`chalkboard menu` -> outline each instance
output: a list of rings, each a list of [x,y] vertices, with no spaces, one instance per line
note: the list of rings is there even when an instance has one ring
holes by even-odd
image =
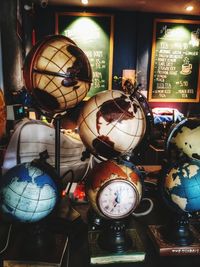
[[[93,75],[91,88],[88,94],[88,98],[99,92],[104,90],[111,89],[112,79],[112,73],[113,51],[113,16],[108,14],[85,13],[69,12],[65,12],[63,13],[56,13],[56,34],[61,34],[66,36],[73,40],[86,54],[90,62],[92,70]]]
[[[150,74],[149,101],[160,102],[199,102],[200,80],[200,21],[182,20],[178,20],[156,19],[154,22],[154,26],[152,50],[151,67]]]

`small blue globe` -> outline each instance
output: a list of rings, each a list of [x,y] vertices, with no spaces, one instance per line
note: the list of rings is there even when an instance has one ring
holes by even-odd
[[[12,168],[3,176],[1,180],[0,195],[0,207],[3,214],[10,219],[15,221],[26,222],[34,222],[38,221],[42,219],[52,212],[56,204],[58,197],[58,192],[57,187],[55,183],[51,177],[40,168],[34,164],[30,163],[22,163]]]
[[[199,161],[193,160],[188,160],[170,168],[164,178],[163,189],[163,195],[164,199],[171,208],[179,212],[183,212],[190,213],[200,211],[200,165]]]

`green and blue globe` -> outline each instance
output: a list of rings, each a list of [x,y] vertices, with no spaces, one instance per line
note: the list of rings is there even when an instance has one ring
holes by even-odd
[[[179,212],[193,213],[194,212],[200,211],[200,165],[199,161],[189,160],[175,165],[168,170],[164,178],[162,192],[164,199],[171,208]]]
[[[15,221],[24,222],[35,222],[40,220],[44,218],[53,211],[57,201],[58,197],[58,192],[57,187],[53,179],[45,172],[40,168],[31,163],[22,163],[12,168],[1,178],[0,197],[0,206],[1,210],[6,217],[11,220]]]

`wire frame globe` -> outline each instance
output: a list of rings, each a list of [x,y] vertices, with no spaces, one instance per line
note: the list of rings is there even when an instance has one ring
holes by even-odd
[[[82,50],[70,39],[64,36],[58,35],[51,35],[53,36],[48,36],[37,43],[29,53],[25,61],[23,75],[24,73],[25,86],[32,94],[36,101],[43,110],[52,113],[59,113],[75,106],[86,96],[88,91],[89,91],[92,80],[92,73],[90,64],[88,59]]]
[[[2,90],[0,88],[0,139],[1,139],[4,133],[6,125],[6,111],[4,98]]]
[[[144,112],[136,99],[132,100],[122,92],[117,90],[108,90],[96,94],[85,103],[80,113],[78,124],[80,137],[85,145],[92,154],[109,159],[118,157],[127,153],[135,148],[139,144],[143,137],[146,129],[146,122]]]

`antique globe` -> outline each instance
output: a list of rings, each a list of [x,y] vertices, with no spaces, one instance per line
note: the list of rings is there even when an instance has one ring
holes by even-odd
[[[64,36],[58,35],[51,35],[53,36],[48,36],[37,43],[28,54],[25,61],[23,74],[26,88],[29,90],[42,110],[52,113],[59,113],[75,106],[84,99],[88,92],[92,81],[92,74],[90,64],[85,54],[72,40]]]
[[[134,169],[127,163],[122,162],[118,163],[112,160],[107,160],[97,164],[89,173],[86,178],[86,194],[91,205],[94,210],[100,217],[110,219],[119,219],[126,217],[134,211],[140,202],[142,195],[142,190],[141,177],[140,173],[136,168]]]
[[[171,167],[167,172],[164,178],[163,185],[163,195],[164,199],[170,208],[177,212],[182,213],[182,212],[187,213],[191,213],[196,212],[200,210],[200,162],[195,160],[189,160],[180,163]]]
[[[0,207],[1,211],[5,218],[11,221],[25,222],[30,223],[39,221],[44,218],[52,212],[57,202],[58,198],[58,191],[57,186],[55,182],[49,174],[45,172],[42,168],[32,162],[30,163],[24,163],[17,165],[6,172],[4,176],[3,175],[1,179],[0,196]]]
[[[6,125],[6,111],[4,98],[2,90],[0,88],[0,140],[4,134]]]
[[[187,118],[180,122],[180,123],[173,125],[168,136],[166,149],[168,158],[170,159],[168,160],[172,162],[176,162],[178,161],[182,158],[187,158],[191,159],[200,160],[200,119],[198,118]]]
[[[164,239],[168,240],[168,241],[180,246],[187,246],[193,243],[195,239],[194,234],[191,230],[190,226],[190,222],[189,218],[194,214],[200,210],[200,162],[192,159],[188,159],[187,161],[181,161],[173,165],[166,172],[163,178],[161,189],[162,197],[164,201],[168,207],[172,212],[173,217],[171,217],[170,221],[164,226],[162,231]]]
[[[144,135],[146,127],[146,122],[144,113],[139,103],[136,99],[130,100],[129,96],[118,90],[108,90],[96,94],[87,101],[81,111],[78,121],[79,134],[84,144],[92,154],[108,159],[115,158],[125,154],[133,150],[141,141]]]
[[[97,239],[99,246],[103,249],[112,252],[123,252],[128,250],[133,245],[134,245],[130,236],[126,230],[128,216],[132,214],[141,201],[142,193],[141,174],[131,162],[121,160],[117,162],[112,160],[106,160],[95,165],[86,178],[86,194],[91,205],[92,209],[89,209],[88,218],[89,223],[92,223],[92,227],[96,227],[102,226],[101,230]],[[104,223],[101,225],[101,221]]]

